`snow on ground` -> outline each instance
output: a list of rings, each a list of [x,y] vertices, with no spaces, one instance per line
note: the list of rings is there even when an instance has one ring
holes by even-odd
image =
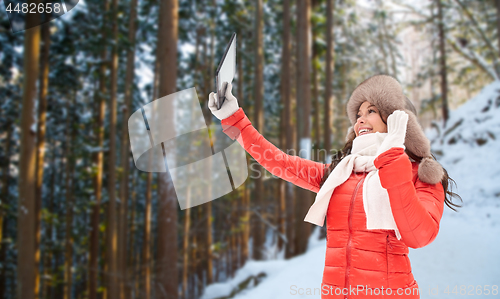
[[[262,271],[268,275],[256,286],[240,293],[234,297],[238,299],[271,298],[275,299],[280,298],[312,298],[309,296],[298,296],[299,288],[303,288],[318,289],[316,294],[318,295],[322,278],[322,274],[325,257],[326,239],[318,240],[319,233],[319,229],[315,229],[309,242],[308,249],[306,253],[288,260],[254,261],[247,262],[243,268],[238,270],[234,278],[227,282],[214,284],[208,287],[202,299],[211,299],[226,296],[241,282],[253,274],[255,276]]]
[[[423,248],[410,249],[409,257],[412,265],[413,274],[420,287],[421,298],[463,298],[467,296],[491,298],[500,298],[500,160],[498,156],[500,151],[500,82],[494,82],[483,89],[480,94],[452,112],[446,127],[427,132],[438,159],[458,185],[453,191],[459,193],[464,202],[458,213],[446,207],[441,222],[439,234],[433,243]],[[262,272],[267,274],[257,286],[249,285],[246,290],[233,297],[237,299],[257,298],[261,299],[296,298],[319,298],[326,247],[326,240],[317,240],[319,231],[316,229],[310,240],[307,253],[289,260],[281,259],[261,262],[251,261],[238,271],[236,277],[226,282],[214,284],[208,287],[202,299],[209,299],[228,296],[237,285],[251,275],[256,275]]]

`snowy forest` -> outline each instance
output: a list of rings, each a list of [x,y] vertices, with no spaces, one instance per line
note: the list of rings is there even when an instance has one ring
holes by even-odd
[[[306,158],[328,164],[334,151],[343,148],[349,124],[345,106],[353,90],[363,80],[375,74],[388,74],[401,82],[432,145],[433,154],[457,183],[452,189],[462,197],[457,213],[446,207],[436,241],[425,248],[410,251],[414,273],[426,299],[439,286],[440,298],[462,298],[461,286],[489,286],[500,284],[500,241],[500,168],[497,157],[500,139],[500,0],[296,0],[125,0],[3,1],[0,17],[0,299],[77,299],[314,298],[320,297],[298,292],[319,287],[324,263],[326,229],[303,221],[316,195],[272,175],[246,154],[248,168],[264,175],[248,178],[241,187],[217,199],[185,210],[180,209],[168,172],[144,172],[137,169],[132,156],[127,123],[131,114],[152,101],[181,90],[195,88],[207,128],[220,131],[220,121],[213,116],[207,105],[209,93],[215,91],[214,74],[232,33],[237,33],[236,75],[233,82],[233,93],[256,129],[284,152],[295,156],[299,148],[308,150]],[[47,12],[27,13],[24,20],[27,29],[16,31],[7,9],[8,3],[42,3],[53,2],[66,3],[66,13],[56,17]]]

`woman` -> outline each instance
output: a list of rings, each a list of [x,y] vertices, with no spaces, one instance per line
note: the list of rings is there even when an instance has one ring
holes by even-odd
[[[408,247],[419,248],[428,245],[436,238],[445,202],[453,210],[451,199],[455,194],[448,190],[450,178],[438,162],[431,156],[429,140],[425,136],[417,120],[415,109],[409,100],[405,97],[398,81],[387,75],[377,75],[369,78],[355,88],[347,105],[347,113],[352,125],[348,132],[346,144],[340,154],[333,157],[331,164],[326,165],[286,154],[274,146],[255,130],[231,93],[231,85],[227,87],[226,101],[219,111],[214,105],[215,93],[209,95],[209,108],[216,117],[222,120],[222,125],[226,134],[239,142],[252,157],[270,172],[296,185],[317,193],[316,200],[307,213],[305,220],[320,226],[327,222],[327,250],[321,290],[321,298],[420,298],[417,283],[414,279],[408,257]]]

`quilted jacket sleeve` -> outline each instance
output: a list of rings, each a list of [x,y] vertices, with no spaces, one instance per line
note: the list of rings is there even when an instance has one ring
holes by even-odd
[[[231,116],[222,120],[222,127],[224,132],[232,139],[236,139],[247,152],[261,165],[267,170],[274,175],[305,189],[315,192],[319,192],[319,184],[323,175],[326,165],[321,163],[286,154],[267,140],[254,128],[242,109],[242,107]]]
[[[434,185],[425,183],[419,180],[416,171],[419,165],[415,165],[416,169],[412,169],[412,164],[408,157],[402,148],[392,148],[376,157],[374,163],[379,172],[381,184],[388,191],[392,212],[397,226],[402,236],[402,240],[408,247],[415,248],[423,247],[431,243],[437,236],[439,229],[439,225],[443,212],[444,202],[445,196],[442,184],[438,183]]]

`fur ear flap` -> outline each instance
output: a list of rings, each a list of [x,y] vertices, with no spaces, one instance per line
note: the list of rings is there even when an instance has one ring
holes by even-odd
[[[405,144],[406,148],[416,155],[420,157],[426,157],[430,156],[430,141],[425,135],[415,115],[408,110],[404,110],[409,115],[405,139]]]
[[[426,183],[433,184],[440,183],[444,175],[444,171],[441,165],[437,161],[430,157],[425,157],[420,161],[418,169],[418,176],[421,181]]]

